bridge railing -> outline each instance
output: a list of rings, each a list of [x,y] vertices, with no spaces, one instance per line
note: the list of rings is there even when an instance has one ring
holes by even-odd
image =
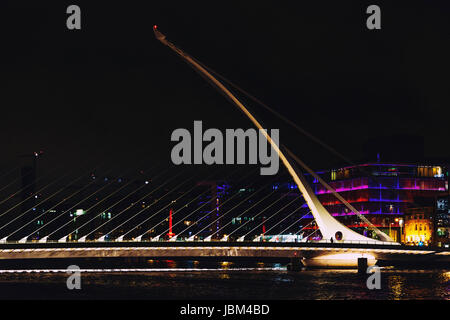
[[[316,241],[308,241],[311,243],[339,243],[358,244],[368,244],[387,245],[400,245],[400,243],[396,242],[389,242],[376,240],[372,241],[368,240],[367,241],[359,240],[342,240],[338,241],[324,240],[318,240]]]
[[[303,238],[303,241],[273,241],[279,243],[319,243],[327,243],[331,244],[335,243],[344,244],[360,244],[393,245],[401,245],[397,242],[389,242],[374,240],[375,241],[366,240],[368,241],[354,240],[342,240],[338,241],[324,240],[311,240],[305,241]],[[218,242],[214,240],[206,241],[202,239],[193,241],[195,242]],[[60,241],[54,240],[47,240],[46,243],[57,243]],[[5,241],[1,243],[21,243],[18,241]],[[119,242],[136,242],[133,240],[122,240]],[[166,242],[168,241],[160,238],[158,242]],[[99,242],[94,240],[87,240],[83,242]],[[138,242],[153,242],[150,240],[142,240]],[[241,241],[244,242],[248,242],[255,243],[251,240]],[[36,243],[39,241],[27,241],[27,243],[32,243],[32,242]],[[185,240],[180,240],[176,242],[185,242]],[[76,241],[67,241],[70,242],[78,242]],[[103,242],[110,242],[108,241],[100,241]],[[228,241],[223,241],[226,242]]]

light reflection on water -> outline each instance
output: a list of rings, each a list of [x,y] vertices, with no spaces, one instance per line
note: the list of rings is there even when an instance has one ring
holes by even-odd
[[[244,266],[239,263],[226,261],[207,263],[196,261],[179,262],[170,260],[166,261],[149,260],[145,272],[141,269],[103,269],[99,272],[88,268],[82,274],[82,289],[78,291],[70,291],[66,289],[67,275],[62,268],[57,272],[0,272],[0,299],[18,299],[22,298],[43,299],[156,299],[331,299],[380,299],[387,300],[410,299],[450,299],[450,272],[446,270],[405,270],[381,269],[381,290],[369,290],[366,286],[367,275],[359,275],[356,270],[304,270],[297,272],[287,271],[285,267],[277,263],[257,263],[252,266]]]
[[[404,291],[404,277],[395,275],[391,275],[393,276],[389,277],[388,285],[391,289],[391,293],[393,301],[394,300],[400,300]]]

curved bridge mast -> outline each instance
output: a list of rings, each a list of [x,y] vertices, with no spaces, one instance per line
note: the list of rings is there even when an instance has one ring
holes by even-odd
[[[219,81],[191,57],[165,38],[166,37],[154,25],[153,29],[155,36],[159,41],[174,51],[196,70],[206,77],[214,86],[228,97],[252,122],[261,132],[276,152],[301,192],[321,232],[324,240],[332,239],[336,241],[360,241],[376,243],[383,243],[380,241],[366,237],[354,231],[342,224],[332,216],[320,202],[312,189],[307,182],[303,175],[295,170],[284,154],[263,128],[257,120],[239,100]]]

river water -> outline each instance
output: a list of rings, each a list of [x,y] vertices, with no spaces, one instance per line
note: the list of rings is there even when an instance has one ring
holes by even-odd
[[[81,267],[81,290],[67,290],[66,281],[69,276],[64,269],[32,269],[22,270],[11,268],[0,271],[0,299],[186,299],[229,299],[234,300],[251,299],[274,300],[335,299],[375,299],[390,300],[413,299],[429,299],[450,300],[450,270],[433,269],[421,270],[402,270],[385,268],[381,268],[381,289],[369,290],[366,285],[367,275],[358,274],[356,270],[323,270],[314,269],[298,271],[287,271],[285,265],[277,263],[261,263],[250,265],[233,262],[208,262],[188,261],[180,263],[171,260],[161,261],[149,261],[146,268],[105,268],[97,269]]]

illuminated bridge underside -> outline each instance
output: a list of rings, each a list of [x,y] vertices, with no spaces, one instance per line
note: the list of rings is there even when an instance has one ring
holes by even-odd
[[[377,245],[369,245],[317,244],[305,244],[301,243],[291,244],[269,244],[263,243],[256,245],[244,245],[240,243],[232,243],[226,246],[222,244],[213,245],[207,244],[201,246],[197,243],[188,243],[169,245],[165,243],[156,244],[128,242],[130,243],[105,243],[105,246],[97,246],[93,243],[88,243],[74,247],[63,246],[58,244],[34,245],[4,245],[0,247],[0,259],[37,259],[60,258],[140,257],[159,258],[173,258],[177,257],[192,258],[198,257],[249,258],[303,258],[307,265],[343,267],[356,267],[358,258],[363,257],[368,258],[370,264],[374,264],[377,260],[398,260],[419,261],[425,259],[429,261],[450,261],[450,252],[434,249],[401,248],[397,246]]]

